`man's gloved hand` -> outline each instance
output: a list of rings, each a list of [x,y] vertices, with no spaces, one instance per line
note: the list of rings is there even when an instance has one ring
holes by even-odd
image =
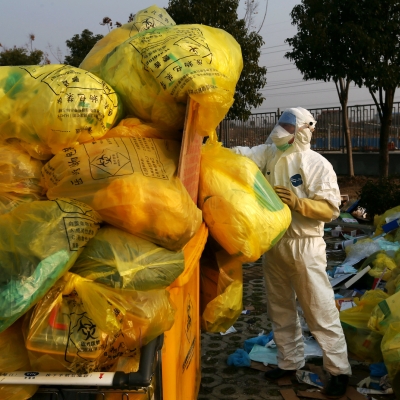
[[[287,204],[290,209],[297,212],[306,217],[318,220],[325,222],[331,222],[334,212],[334,207],[330,203],[325,200],[313,200],[305,198],[299,198],[289,189],[285,187],[281,186],[275,186],[274,189],[275,191],[281,199],[283,203]]]
[[[297,203],[299,199],[291,190],[286,188],[287,187],[279,186],[275,186],[274,189],[282,201],[284,203],[288,205],[288,206],[291,210],[295,210]]]

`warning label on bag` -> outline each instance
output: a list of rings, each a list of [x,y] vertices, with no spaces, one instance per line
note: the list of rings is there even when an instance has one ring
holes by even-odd
[[[143,32],[135,37],[129,42],[140,55],[142,64],[145,70],[150,72],[158,81],[164,90],[169,92],[173,96],[178,96],[183,92],[187,94],[185,88],[194,78],[203,78],[206,83],[196,88],[192,93],[201,93],[218,87],[213,83],[215,78],[219,76],[224,76],[218,70],[212,67],[213,58],[213,54],[200,28],[184,27],[180,28],[175,26],[173,27],[166,27],[155,31]]]

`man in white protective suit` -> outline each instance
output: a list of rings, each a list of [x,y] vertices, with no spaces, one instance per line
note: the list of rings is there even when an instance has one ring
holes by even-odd
[[[310,142],[316,121],[308,110],[298,107],[285,110],[269,136],[266,143],[252,148],[244,147],[233,147],[232,151],[250,158],[256,163],[281,199],[291,209],[292,222],[282,239],[263,256],[263,264],[266,286],[268,315],[272,322],[274,337],[278,352],[278,367],[265,373],[267,379],[276,379],[292,373],[305,366],[302,330],[296,307],[296,295],[303,312],[310,331],[323,350],[323,367],[330,375],[324,390],[326,397],[337,398],[345,394],[351,370],[347,355],[347,346],[335,304],[333,291],[326,273],[326,247],[323,237],[324,222],[328,222],[338,217],[341,199],[336,175],[331,165],[324,157],[310,149]]]

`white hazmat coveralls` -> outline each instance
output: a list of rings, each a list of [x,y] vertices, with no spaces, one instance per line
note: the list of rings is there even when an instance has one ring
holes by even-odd
[[[326,273],[326,247],[323,237],[324,219],[326,223],[339,216],[340,192],[337,183],[337,178],[332,166],[324,157],[310,149],[311,133],[309,127],[314,128],[316,122],[310,113],[304,109],[299,107],[285,110],[265,144],[253,147],[236,147],[232,149],[235,153],[244,155],[253,160],[263,172],[272,187],[283,186],[295,194],[291,197],[305,202],[305,207],[298,207],[299,212],[292,209],[292,222],[282,239],[263,256],[263,264],[266,286],[268,315],[272,322],[274,337],[278,352],[278,367],[285,370],[297,370],[304,366],[304,345],[301,326],[296,307],[296,295],[312,334],[323,350],[323,363],[325,370],[334,375],[351,375],[351,368],[348,360],[346,343],[334,299],[334,293]],[[293,145],[288,145],[288,135],[279,124],[283,122],[295,124],[295,133]],[[328,209],[328,217],[322,215],[318,210],[319,203]],[[317,206],[308,209],[307,201]],[[318,200],[313,202],[305,199]]]

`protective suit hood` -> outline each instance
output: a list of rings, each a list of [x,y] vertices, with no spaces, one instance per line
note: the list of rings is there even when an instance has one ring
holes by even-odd
[[[285,145],[295,134],[294,143],[292,144],[299,146],[299,150],[304,150],[310,147],[310,144],[312,136],[312,132],[315,128],[316,122],[311,113],[307,110],[301,107],[297,107],[295,108],[289,108],[284,111],[272,131],[267,141],[267,144],[273,142],[277,147],[283,151],[287,149],[289,145]],[[283,126],[292,127],[293,134],[283,128]]]

